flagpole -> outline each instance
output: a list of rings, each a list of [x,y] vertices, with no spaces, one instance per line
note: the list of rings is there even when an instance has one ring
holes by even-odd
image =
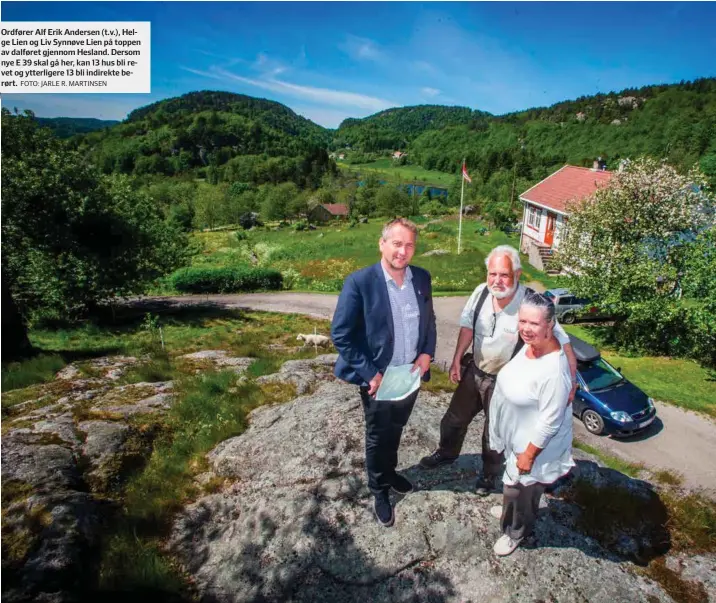
[[[465,164],[465,158],[461,167],[461,173],[460,175],[462,183],[461,184],[461,196],[460,207],[459,222],[458,239],[457,254],[459,255],[461,251],[461,237],[462,221],[463,209],[464,187],[465,178],[463,172]]]

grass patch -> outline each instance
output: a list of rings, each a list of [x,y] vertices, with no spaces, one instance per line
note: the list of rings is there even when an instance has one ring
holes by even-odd
[[[3,363],[2,368],[1,388],[2,392],[23,388],[27,387],[34,384],[43,383],[53,380],[56,373],[60,370],[67,364],[63,358],[58,354],[40,354],[32,358],[19,362],[7,363]]]
[[[430,382],[423,382],[421,385],[421,389],[434,393],[454,392],[458,386],[452,383],[449,378],[449,372],[445,371],[433,364],[430,368],[431,378]]]
[[[122,382],[128,384],[144,382],[151,383],[169,381],[174,379],[176,375],[176,371],[168,355],[161,354],[154,357],[148,362],[129,368],[122,379]]]
[[[661,496],[669,512],[669,519],[668,526],[672,536],[672,544],[676,550],[688,552],[690,554],[716,552],[716,507],[711,500],[697,492],[693,492],[685,495],[674,491],[664,491]]]
[[[381,179],[391,183],[415,183],[432,185],[439,188],[448,188],[455,180],[457,176],[436,170],[428,170],[416,165],[407,165],[399,166],[390,158],[383,158],[372,162],[363,164],[345,164],[340,162],[336,163],[340,168],[350,172],[365,173],[371,173],[379,175]]]
[[[602,327],[581,325],[570,325],[565,327],[568,332],[598,347],[607,361],[617,368],[621,368],[623,375],[650,396],[657,400],[666,402],[679,407],[704,413],[712,417],[716,417],[716,389],[712,372],[691,360],[666,357],[642,356],[629,356],[621,354],[603,344],[600,335]]]
[[[186,590],[186,582],[180,572],[162,552],[156,541],[147,541],[136,536],[129,525],[116,533],[106,541],[100,564],[99,579],[99,590],[113,593],[126,592],[134,598],[142,594],[152,593],[162,601],[173,598],[180,599]]]
[[[597,457],[604,465],[631,477],[636,477],[644,468],[644,464],[639,464],[631,463],[618,457],[608,454],[601,450],[583,442],[575,438],[573,441],[573,447]]]
[[[255,378],[275,373],[279,370],[284,361],[284,358],[272,357],[257,358],[248,368],[245,374],[251,378]]]
[[[668,470],[662,470],[657,470],[653,472],[653,478],[661,484],[669,486],[681,486],[683,483],[683,476],[680,474],[672,472]]]

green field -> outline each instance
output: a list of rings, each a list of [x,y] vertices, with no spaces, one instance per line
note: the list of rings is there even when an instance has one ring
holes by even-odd
[[[192,265],[206,267],[222,267],[248,263],[252,257],[262,266],[278,269],[283,273],[286,288],[302,291],[339,292],[345,277],[352,272],[379,260],[378,243],[384,220],[376,219],[367,224],[360,224],[352,228],[344,223],[321,227],[313,231],[298,232],[288,227],[281,230],[255,230],[248,232],[247,241],[239,241],[233,231],[195,233],[192,240],[202,248],[193,258]],[[481,223],[467,218],[463,222],[462,247],[460,256],[456,254],[458,223],[456,217],[449,217],[437,223],[426,223],[425,219],[416,219],[421,230],[413,263],[432,272],[434,292],[470,293],[486,277],[484,259],[492,248],[501,244],[519,245],[519,237],[498,231],[483,235],[476,232]],[[549,287],[554,285],[553,279],[528,265],[523,255],[524,281],[540,281]],[[438,249],[448,251],[446,255],[423,256],[427,252]],[[166,285],[160,291],[170,293]]]
[[[370,172],[375,173],[379,175],[388,182],[401,183],[410,183],[427,184],[439,187],[447,188],[454,182],[455,176],[444,172],[433,170],[427,170],[419,166],[407,165],[397,166],[391,158],[383,158],[373,162],[364,164],[346,164],[339,161],[337,164],[339,168],[347,171],[363,173]]]

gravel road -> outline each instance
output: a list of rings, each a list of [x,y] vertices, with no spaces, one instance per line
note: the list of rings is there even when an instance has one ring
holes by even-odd
[[[657,419],[651,427],[638,436],[626,439],[617,439],[590,435],[580,421],[575,421],[575,434],[587,443],[633,463],[642,463],[648,467],[665,469],[682,474],[686,485],[692,488],[703,488],[712,498],[716,498],[716,423],[705,416],[688,411],[657,401]],[[331,320],[336,305],[337,295],[299,293],[277,293],[270,294],[213,295],[207,296],[152,297],[143,298],[142,303],[153,302],[192,304],[204,304],[208,302],[225,307],[289,313],[297,313]],[[467,297],[435,297],[434,302],[438,336],[436,363],[444,367],[450,364],[459,328],[458,319]]]

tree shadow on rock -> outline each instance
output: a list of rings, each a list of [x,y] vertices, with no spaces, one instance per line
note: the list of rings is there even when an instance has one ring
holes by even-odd
[[[235,510],[231,520],[216,520],[217,499],[203,501],[192,511],[190,520],[180,527],[181,539],[175,542],[175,548],[187,563],[192,574],[197,574],[203,601],[240,601],[250,603],[265,603],[277,601],[343,601],[347,602],[386,601],[401,603],[443,603],[455,597],[455,590],[448,575],[430,568],[434,557],[422,534],[424,548],[394,545],[399,533],[363,521],[362,514],[370,512],[368,498],[356,499],[363,486],[347,484],[345,496],[328,493],[323,485],[296,497],[262,502],[258,512],[244,508]],[[214,547],[227,544],[227,538],[232,544],[217,557]],[[394,556],[384,553],[383,545],[400,552]],[[346,519],[353,512],[359,521]]]
[[[577,465],[574,471],[575,478],[569,484],[555,490],[550,509],[555,517],[567,519],[567,525],[596,541],[605,549],[622,560],[627,560],[646,567],[651,560],[667,554],[671,548],[671,538],[669,530],[670,516],[668,508],[652,485],[645,481],[630,477],[613,469],[602,467],[591,461],[576,461]],[[545,541],[544,545],[559,546]]]
[[[615,470],[598,466],[595,462],[578,460],[569,480],[560,480],[549,499],[549,511],[540,513],[535,530],[535,537],[524,548],[575,548],[592,557],[619,562],[627,560],[645,566],[653,559],[670,551],[671,541],[668,528],[669,512],[659,495],[648,482],[630,477]],[[452,464],[433,470],[425,470],[417,464],[400,471],[421,490],[474,492],[476,475],[482,468],[481,454],[467,454],[461,456]],[[488,512],[491,505],[503,502],[499,493],[486,499],[475,496],[475,503]]]

